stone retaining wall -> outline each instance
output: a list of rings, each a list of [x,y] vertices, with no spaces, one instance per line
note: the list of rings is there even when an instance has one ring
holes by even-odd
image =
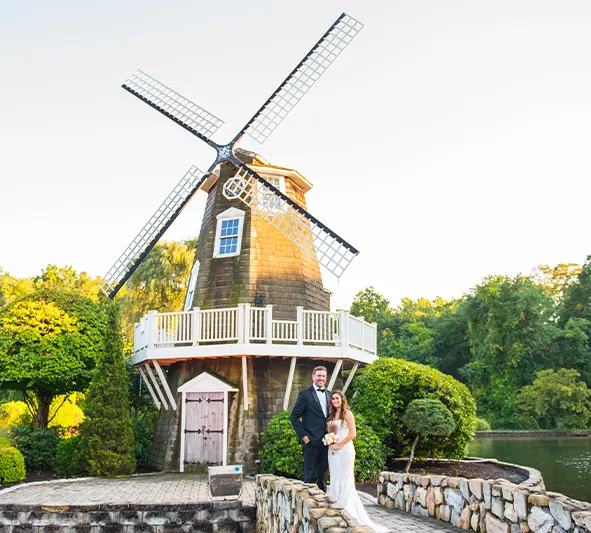
[[[165,505],[130,505],[40,506],[8,504],[0,506],[0,533],[158,533],[163,532],[172,533],[191,532],[214,533],[255,533],[255,506],[243,507],[240,501],[216,501],[191,504]]]
[[[448,522],[462,529],[485,533],[591,533],[591,504],[571,499],[563,495],[545,491],[541,475],[537,480],[535,475],[519,486],[503,479],[494,480],[470,479],[441,476],[382,472],[378,486],[378,501],[380,505],[427,517],[431,517]]]
[[[360,525],[341,508],[335,505],[335,500],[328,496],[314,484],[306,484],[301,481],[269,475],[258,475],[256,489],[256,514],[257,518],[256,529],[257,533],[266,533],[272,531],[276,533],[302,533],[306,532],[337,533],[373,533],[373,529]]]

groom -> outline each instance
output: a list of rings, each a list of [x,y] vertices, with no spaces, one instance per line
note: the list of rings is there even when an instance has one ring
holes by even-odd
[[[304,460],[304,482],[313,483],[317,477],[316,483],[321,490],[326,491],[325,479],[328,467],[328,448],[321,442],[326,433],[326,423],[328,412],[328,401],[331,393],[325,389],[327,377],[327,369],[323,366],[316,366],[312,374],[313,386],[300,392],[290,415],[290,420],[303,448]]]

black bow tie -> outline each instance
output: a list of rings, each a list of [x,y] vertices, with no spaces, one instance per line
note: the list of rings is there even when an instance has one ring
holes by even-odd
[[[322,389],[318,388],[317,391],[320,392],[325,393],[326,389]]]

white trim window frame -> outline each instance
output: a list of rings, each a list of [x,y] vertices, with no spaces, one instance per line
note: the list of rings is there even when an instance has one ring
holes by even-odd
[[[281,200],[272,192],[265,192],[260,189],[259,203],[263,204],[265,208],[271,211],[278,211],[281,207]],[[261,177],[262,177],[277,189],[284,194],[286,194],[285,180],[285,176],[270,175],[262,174]]]
[[[240,255],[245,211],[235,208],[230,208],[216,216],[217,220],[216,233],[213,258],[221,258],[237,256]]]
[[[187,292],[184,305],[183,311],[190,311],[194,295],[200,264],[198,260],[195,260],[195,263],[192,269],[190,276],[189,282],[187,288]]]

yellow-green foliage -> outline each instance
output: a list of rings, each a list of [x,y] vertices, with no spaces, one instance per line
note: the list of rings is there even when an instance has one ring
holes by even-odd
[[[26,477],[25,465],[23,456],[20,451],[13,447],[0,448],[0,483],[11,483],[21,481]]]
[[[7,429],[18,424],[22,417],[28,413],[27,408],[25,403],[20,401],[12,401],[0,405],[0,429]]]
[[[84,397],[82,393],[73,393],[64,403],[64,396],[59,396],[54,399],[50,407],[49,416],[50,422],[48,427],[58,427],[68,429],[78,427],[84,418],[83,410],[77,405]],[[11,401],[0,406],[0,429],[7,429],[16,425],[23,421],[30,422],[30,416],[25,402],[19,401]]]

